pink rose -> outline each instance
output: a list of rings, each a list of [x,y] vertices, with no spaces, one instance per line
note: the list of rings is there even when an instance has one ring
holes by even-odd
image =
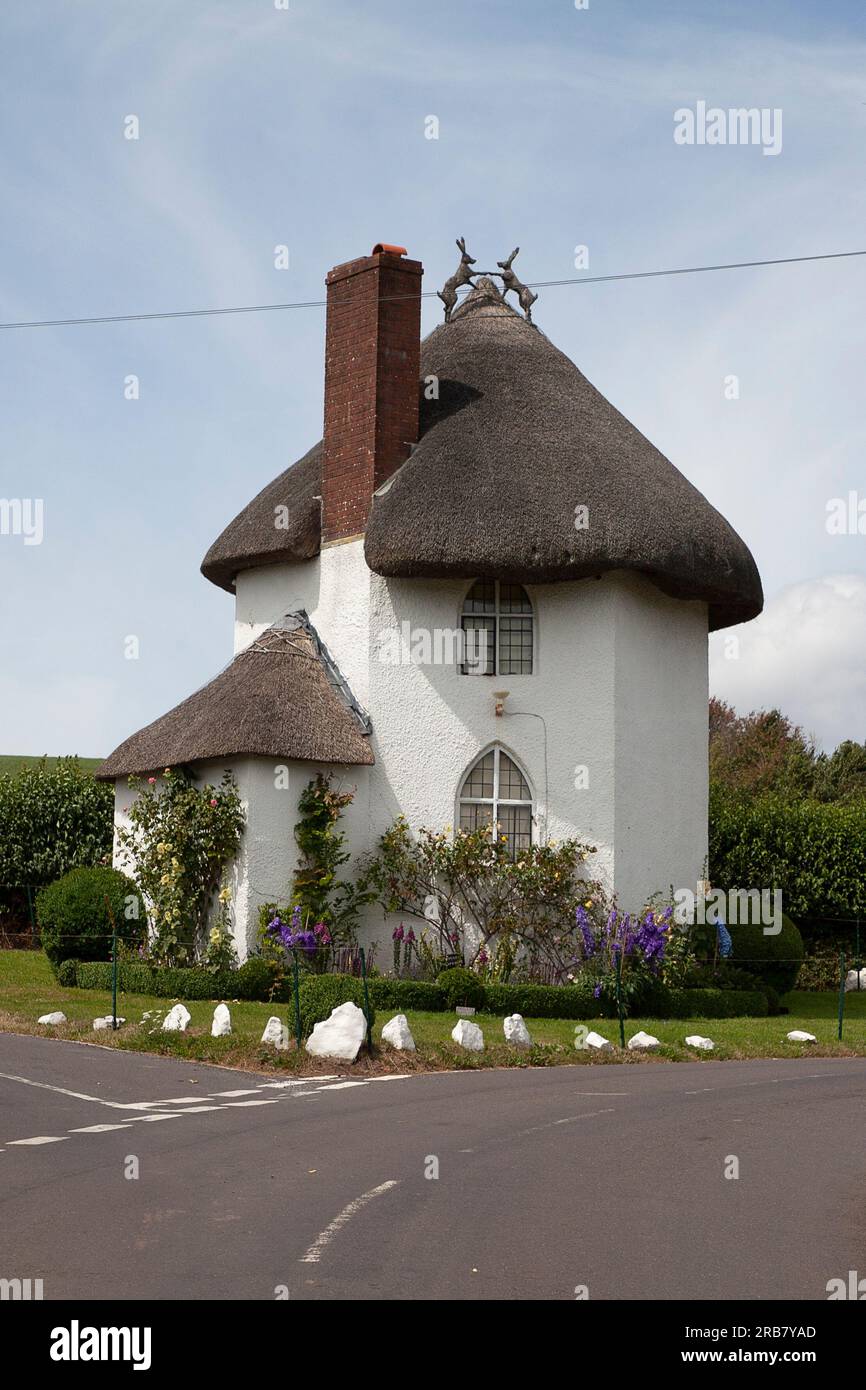
[[[215,808],[218,804],[216,799],[211,799],[210,803],[209,803],[212,808]]]
[[[155,785],[157,779],[154,777],[150,777],[147,782],[151,785]]]

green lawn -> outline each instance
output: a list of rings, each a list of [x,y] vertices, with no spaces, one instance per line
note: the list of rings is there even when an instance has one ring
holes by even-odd
[[[38,756],[0,755],[0,774],[7,773],[18,773],[23,766],[37,765],[42,759]],[[78,760],[83,770],[93,772],[104,759],[97,758],[80,757]],[[52,768],[60,761],[57,757],[50,756],[45,759],[47,767]]]
[[[115,1034],[91,1031],[93,1018],[111,1011],[110,992],[59,988],[42,952],[2,951],[0,955],[0,1031],[44,1033],[136,1050],[155,1051],[251,1069],[323,1070],[322,1064],[293,1050],[281,1055],[259,1043],[267,1017],[275,1013],[292,1027],[287,1006],[229,1001],[234,1032],[230,1038],[212,1039],[209,1033],[214,1004],[206,1001],[186,1001],[192,1020],[187,1034],[151,1034],[138,1025],[144,1010],[167,1011],[171,1001],[139,995],[119,994],[118,1011],[129,1023]],[[716,1060],[764,1056],[781,1058],[808,1055],[866,1055],[866,993],[846,995],[844,1043],[837,1042],[837,995],[794,991],[785,1001],[791,1013],[780,1017],[715,1020],[683,1020],[627,1019],[626,1039],[641,1028],[659,1038],[664,1048],[653,1058],[615,1051],[605,1059],[643,1064],[665,1060]],[[576,1023],[570,1020],[526,1019],[535,1046],[527,1052],[504,1045],[501,1018],[477,1015],[488,1048],[482,1055],[470,1054],[457,1047],[449,1038],[456,1016],[444,1013],[409,1012],[407,1016],[419,1050],[414,1056],[381,1048],[373,1059],[361,1058],[356,1069],[395,1070],[513,1065],[560,1065],[603,1060],[574,1047]],[[717,1047],[713,1054],[695,1053],[684,1045],[685,1036],[694,1032],[712,1038]],[[61,1009],[69,1021],[55,1030],[36,1025],[39,1014]],[[787,1043],[785,1034],[796,1027],[817,1035],[818,1046]],[[588,1024],[617,1045],[618,1024],[610,1019]],[[379,1011],[374,1030],[375,1042],[392,1011]]]

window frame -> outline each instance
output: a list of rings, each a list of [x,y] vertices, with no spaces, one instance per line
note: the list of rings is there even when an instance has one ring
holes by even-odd
[[[491,631],[483,626],[485,621],[492,623],[492,644],[488,644],[488,651],[492,645],[492,670],[475,670],[466,659],[465,646],[462,660],[458,664],[459,675],[517,677],[530,676],[536,673],[536,642],[537,620],[535,605],[525,586],[510,580],[479,578],[474,580],[464,594],[459,615],[459,625],[461,633],[476,630]],[[501,657],[502,620],[518,617],[529,618],[529,671],[503,671]],[[503,613],[501,594],[503,584],[520,589],[529,607],[528,613]],[[492,584],[494,588],[492,608],[476,612],[467,611],[470,596],[478,584]],[[478,621],[479,627],[467,628],[466,619]]]
[[[497,742],[483,749],[464,769],[458,781],[456,827],[461,828],[463,805],[491,806],[491,824],[498,829],[501,822],[498,814],[500,806],[529,807],[529,846],[537,844],[537,804],[532,782],[525,769],[512,752]],[[486,756],[491,752],[494,756],[493,781],[493,792],[491,797],[479,797],[465,796],[462,791],[467,781]],[[529,793],[529,799],[499,797],[501,755],[509,759],[523,780]],[[510,847],[516,853],[513,843]]]

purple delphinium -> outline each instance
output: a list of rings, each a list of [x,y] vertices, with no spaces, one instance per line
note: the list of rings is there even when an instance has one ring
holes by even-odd
[[[315,932],[311,930],[304,931],[300,929],[301,915],[301,907],[297,907],[293,910],[291,924],[286,924],[277,913],[267,927],[268,934],[278,939],[286,950],[301,949],[308,951],[315,950],[318,944]]]
[[[596,943],[586,910],[581,904],[576,911],[576,920],[581,936],[586,959],[592,958],[596,949]]]
[[[632,925],[631,915],[627,913],[623,919],[621,931],[623,946],[623,954],[626,956],[630,955],[634,948],[637,937],[637,933]]]
[[[646,962],[653,971],[657,970],[663,959],[667,939],[666,935],[667,925],[663,918],[657,919],[651,910],[646,913],[637,934],[637,942]]]
[[[598,982],[595,986],[593,990],[593,995],[595,998],[599,998],[601,994],[602,990],[602,983]]]

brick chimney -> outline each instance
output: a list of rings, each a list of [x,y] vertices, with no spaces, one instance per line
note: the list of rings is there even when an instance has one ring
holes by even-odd
[[[333,268],[327,277],[326,357],[322,497],[322,539],[325,544],[364,534],[373,494],[404,461],[418,438],[420,355],[421,262],[406,259],[405,248],[378,244],[370,255]]]

